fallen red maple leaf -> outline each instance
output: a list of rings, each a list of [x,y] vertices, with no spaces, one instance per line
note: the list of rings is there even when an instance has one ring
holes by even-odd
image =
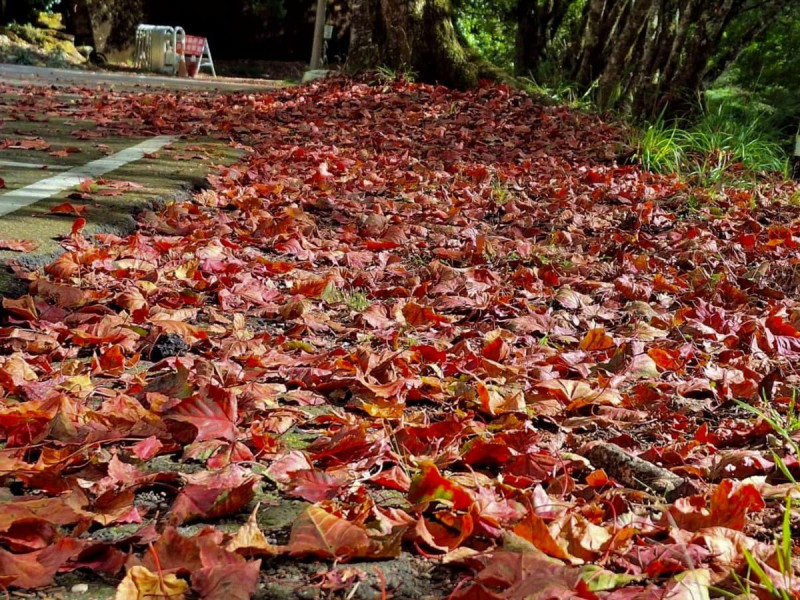
[[[33,240],[11,239],[6,239],[4,240],[0,240],[0,249],[9,250],[17,252],[31,252],[35,250],[40,246],[39,242]]]
[[[669,511],[664,517],[664,522],[691,531],[697,531],[704,528],[721,526],[742,531],[746,523],[746,517],[749,512],[757,512],[766,507],[763,498],[754,485],[748,484],[735,483],[729,479],[724,479],[714,490],[709,498],[702,496],[693,496],[679,499],[670,507]]]
[[[54,577],[68,559],[78,554],[83,547],[83,543],[73,538],[66,537],[43,549],[22,554],[14,554],[0,547],[0,578],[4,578],[10,586],[29,589],[43,587],[52,583]]]
[[[237,426],[238,413],[236,396],[229,391],[215,386],[210,386],[173,407],[166,416],[167,419],[192,424],[197,431],[196,441],[214,440],[218,439],[233,442],[237,439]]]
[[[77,216],[80,216],[86,213],[88,209],[87,205],[65,202],[60,204],[53,206],[48,210],[52,213],[63,214],[73,214]]]
[[[340,560],[352,558],[369,556],[371,552],[371,544],[370,539],[365,530],[361,527],[329,512],[320,507],[311,505],[293,522],[288,548],[289,552],[294,555],[305,556],[309,555],[323,558]]]
[[[71,229],[71,235],[75,236],[76,235],[80,235],[84,229],[86,225],[86,219],[79,217],[74,222]]]
[[[408,496],[409,503],[423,505],[436,501],[442,501],[451,505],[458,510],[468,509],[474,501],[471,495],[461,486],[443,477],[437,467],[431,461],[423,461],[420,465],[420,472],[412,478]]]
[[[197,476],[190,478],[190,482],[181,490],[170,508],[169,521],[175,525],[199,518],[213,519],[234,514],[240,510],[253,499],[258,478],[254,476],[249,476],[240,468],[232,466],[221,471],[201,473]]]

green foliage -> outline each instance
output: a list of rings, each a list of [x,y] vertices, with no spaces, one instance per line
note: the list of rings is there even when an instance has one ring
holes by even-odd
[[[768,424],[780,438],[781,443],[785,444],[792,451],[796,457],[800,457],[800,444],[795,439],[794,435],[800,428],[800,414],[798,414],[797,399],[797,392],[795,391],[785,413],[779,412],[775,407],[771,406],[765,401],[765,407],[757,407],[741,401],[736,401],[736,404],[741,408],[751,413]],[[794,479],[789,474],[789,480]]]
[[[21,25],[14,23],[6,26],[0,26],[0,33],[6,42],[0,48],[0,61],[13,64],[58,67],[68,67],[84,63],[85,59],[80,55],[71,42],[61,39],[48,30],[39,28],[29,24]]]
[[[21,40],[30,44],[42,47],[52,40],[51,39],[47,32],[30,24],[19,25],[21,24],[12,23],[5,28],[6,34],[12,34],[16,36]]]
[[[251,10],[254,15],[266,19],[283,19],[286,15],[286,9],[284,0],[250,0],[247,7]]]
[[[502,68],[509,70],[513,68],[515,49],[516,21],[514,13],[517,0],[463,0],[456,5],[456,23],[462,38],[484,58]]]
[[[794,134],[800,121],[800,40],[800,12],[787,11],[744,48],[735,47],[737,34],[749,27],[759,27],[759,10],[747,11],[735,22],[717,52],[718,57],[734,51],[736,59],[705,94],[706,116],[710,115],[716,130],[733,126],[737,134],[735,142],[746,156],[745,164],[749,166],[767,166],[780,158],[775,146],[779,146],[785,155],[792,151]]]
[[[526,77],[522,77],[518,79],[522,88],[528,93],[545,101],[557,104],[569,106],[573,108],[590,111],[595,110],[595,106],[593,102],[593,95],[594,87],[583,92],[578,85],[572,82],[561,81],[557,83],[543,84],[531,78]]]
[[[57,9],[62,0],[11,0],[4,3],[4,10],[0,14],[3,18],[3,23],[30,23],[35,22],[40,12],[50,12]]]
[[[755,100],[771,107],[774,111],[769,122],[770,126],[786,135],[794,132],[800,119],[800,38],[800,12],[791,11],[772,25],[760,38],[743,49],[724,79],[749,91]],[[757,12],[749,18],[758,18]]]
[[[745,29],[757,25],[758,11],[750,11],[734,23],[719,48],[715,60],[721,60],[733,50],[738,56],[711,87],[702,94],[698,107],[699,118],[691,124],[657,121],[649,125],[639,133],[635,142],[638,157],[647,168],[663,172],[674,172],[684,177],[694,177],[706,183],[741,178],[740,163],[747,175],[763,172],[786,172],[788,155],[793,147],[793,139],[800,117],[800,52],[800,15],[790,13],[766,29],[762,35],[743,49],[730,46]]]

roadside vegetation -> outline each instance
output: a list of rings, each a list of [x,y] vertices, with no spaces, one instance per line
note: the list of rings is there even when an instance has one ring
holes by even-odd
[[[794,146],[794,135],[800,121],[800,75],[800,15],[797,11],[785,13],[783,18],[773,21],[745,45],[734,46],[738,38],[735,32],[751,28],[759,17],[757,9],[743,15],[720,46],[711,61],[726,62],[726,68],[712,71],[713,75],[680,114],[672,114],[666,109],[648,118],[638,119],[629,112],[630,105],[623,104],[617,107],[617,114],[630,122],[634,129],[630,141],[634,157],[647,168],[662,173],[674,173],[697,182],[713,184],[728,180],[741,184],[767,174],[771,176],[788,176],[789,158]],[[457,23],[465,40],[481,55],[509,72],[517,71],[532,91],[557,102],[588,110],[598,110],[597,86],[583,86],[568,77],[561,66],[545,59],[536,72],[520,71],[515,50],[517,46],[516,1],[461,0],[458,4]],[[554,45],[567,43],[566,39],[553,41]]]

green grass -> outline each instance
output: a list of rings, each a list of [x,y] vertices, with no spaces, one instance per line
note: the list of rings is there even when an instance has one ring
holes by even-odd
[[[789,403],[784,412],[780,412],[764,398],[764,406],[759,407],[740,401],[736,401],[737,405],[761,419],[771,427],[782,443],[794,453],[795,457],[800,457],[800,444],[795,439],[794,434],[800,430],[800,408],[797,403],[797,390],[795,390]],[[772,457],[777,467],[788,481],[796,483],[795,479],[789,470],[781,456],[772,450]]]
[[[371,304],[365,292],[358,290],[340,290],[331,282],[322,293],[321,298],[327,305],[345,304],[351,311],[359,313],[367,309]]]
[[[759,175],[774,173],[787,174],[788,156],[781,144],[765,137],[758,121],[745,124],[714,117],[706,117],[694,127],[686,128],[659,120],[637,133],[632,145],[636,148],[636,157],[647,170],[663,173],[674,173],[681,177],[703,185],[732,181],[745,181]]]
[[[345,293],[344,302],[353,312],[362,312],[370,307],[370,303],[365,293],[361,291],[352,291],[354,292]]]
[[[789,590],[795,589],[797,575],[792,561],[793,555],[793,541],[791,520],[794,508],[792,497],[788,494],[785,499],[784,510],[781,529],[776,533],[774,543],[777,565],[772,565],[780,576],[778,585],[750,551],[744,545],[741,549],[747,564],[747,572],[743,579],[734,573],[734,577],[743,595],[749,597],[752,592],[750,584],[754,584],[771,597],[780,600],[790,600],[793,596]],[[740,401],[736,401],[737,405],[769,424],[781,441],[796,457],[800,455],[800,446],[793,436],[800,428],[800,412],[797,402],[797,391],[795,390],[785,410],[780,412],[764,398],[764,406],[756,406]],[[782,458],[773,450],[772,457],[777,468],[786,479],[793,484],[798,483]]]
[[[386,65],[382,65],[375,69],[376,73],[382,78],[387,81],[395,81],[399,80],[411,83],[416,81],[417,75],[410,66],[404,65],[395,69]]]
[[[636,150],[636,157],[646,169],[661,173],[674,173],[686,180],[703,185],[712,185],[718,183],[751,183],[766,174],[787,175],[789,140],[774,124],[774,109],[737,88],[724,87],[706,92],[702,102],[702,110],[698,119],[691,123],[668,121],[662,118],[640,129],[634,134],[631,144]]]
[[[745,582],[734,573],[734,578],[737,582],[743,594],[750,598],[752,593],[750,582],[757,582],[761,589],[777,600],[791,600],[794,596],[791,592],[796,586],[794,581],[796,576],[792,565],[793,547],[791,528],[791,518],[793,505],[792,499],[789,495],[785,500],[784,513],[780,535],[776,535],[774,543],[777,566],[776,570],[780,577],[777,586],[773,578],[765,570],[750,550],[742,545],[741,549],[747,564],[747,576]]]
[[[577,84],[568,82],[544,85],[538,82],[532,77],[519,77],[517,80],[521,88],[529,94],[545,102],[555,104],[568,106],[575,109],[593,112],[598,110],[594,101],[595,85],[583,92]]]

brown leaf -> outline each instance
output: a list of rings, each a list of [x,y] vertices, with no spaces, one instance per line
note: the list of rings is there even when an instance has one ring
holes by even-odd
[[[51,584],[55,575],[67,562],[71,558],[79,553],[83,546],[82,542],[69,538],[62,538],[56,543],[41,550],[22,554],[14,554],[0,547],[0,578],[13,578],[10,585],[21,588],[37,588],[46,586]]]
[[[370,540],[365,530],[357,525],[335,515],[316,505],[311,505],[293,522],[288,548],[289,552],[294,556],[316,556],[321,558],[343,560],[359,556],[368,556],[370,552]]]
[[[525,517],[514,527],[513,532],[517,535],[530,542],[537,548],[549,556],[571,562],[575,560],[553,537],[544,521],[532,511],[528,511]]]
[[[206,567],[199,571],[192,574],[192,587],[203,600],[250,600],[256,592],[258,587],[261,563],[261,559],[250,562],[244,562],[229,564],[222,564]]]
[[[81,204],[75,204],[67,202],[49,208],[51,213],[81,216],[88,211],[88,206]]]
[[[0,249],[18,252],[31,252],[37,249],[40,244],[36,240],[13,239],[6,239],[4,240],[0,240]]]
[[[175,525],[198,518],[211,519],[234,514],[240,510],[252,500],[255,494],[255,488],[258,478],[253,476],[247,476],[242,469],[233,466],[217,472],[206,472],[192,478],[191,483],[183,488],[173,503],[170,512],[170,522]]]
[[[736,530],[744,530],[748,512],[757,512],[765,508],[765,503],[757,489],[753,484],[735,483],[727,478],[719,484],[708,499],[702,495],[691,496],[677,500],[663,519],[666,524],[674,524],[679,528],[694,531],[710,527],[725,527]]]
[[[2,304],[3,308],[16,317],[30,321],[34,321],[38,319],[38,312],[33,298],[28,294],[16,299],[5,297],[2,298]]]
[[[202,441],[219,439],[234,442],[237,438],[237,429],[236,424],[238,416],[237,397],[229,391],[215,386],[212,386],[185,400],[172,408],[165,418],[176,421],[188,423],[194,426],[198,432],[194,441]]]
[[[419,327],[431,325],[439,325],[450,322],[447,318],[438,314],[431,308],[423,306],[414,302],[409,302],[402,308],[402,313],[409,325]]]

